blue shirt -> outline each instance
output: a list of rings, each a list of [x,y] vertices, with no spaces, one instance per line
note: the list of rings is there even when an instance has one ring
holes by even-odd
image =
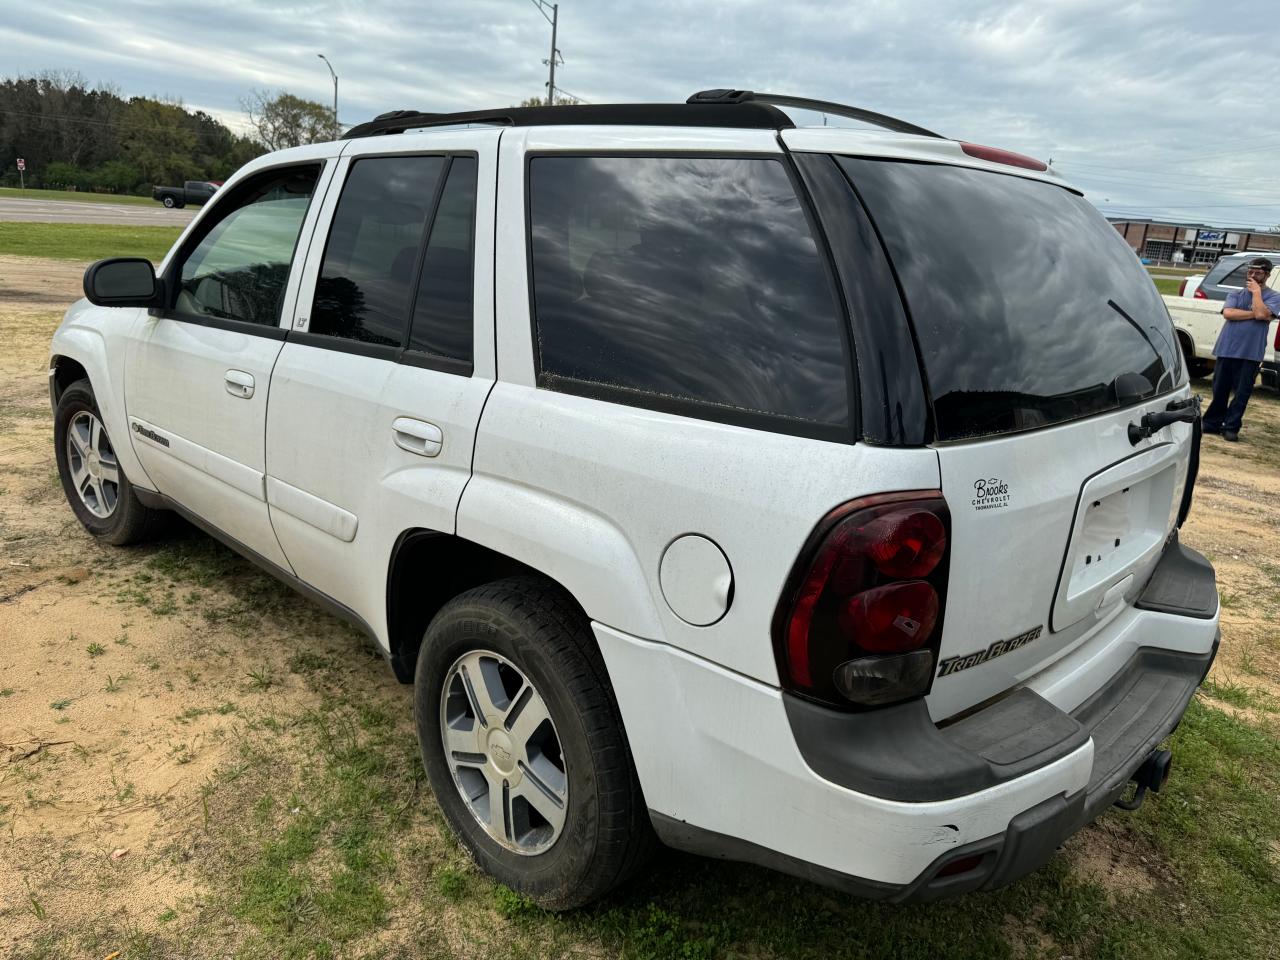
[[[1262,361],[1266,351],[1269,320],[1241,320],[1233,321],[1225,319],[1213,351],[1215,357],[1244,359],[1254,361]],[[1232,308],[1246,310],[1253,310],[1253,296],[1246,288],[1228,295],[1223,309]],[[1280,315],[1280,293],[1264,286],[1262,293],[1263,302],[1270,310],[1273,316]]]

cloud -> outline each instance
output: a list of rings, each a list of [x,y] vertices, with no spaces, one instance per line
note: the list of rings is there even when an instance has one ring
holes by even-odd
[[[1256,3],[1160,4],[1095,0],[934,2],[907,0],[849,3],[742,0],[692,7],[685,3],[562,0],[557,85],[589,101],[681,100],[699,88],[732,85],[857,103],[956,136],[1045,157],[1104,207],[1232,223],[1280,223],[1280,133],[1256,91],[1280,88],[1280,61],[1269,53],[1275,39],[1258,32]],[[108,9],[85,0],[59,0],[42,5],[9,5],[0,32],[9,70],[18,73],[70,68],[127,93],[174,96],[224,116],[252,89],[283,89],[328,104],[332,96],[330,76],[315,54],[325,52],[340,74],[340,115],[350,124],[392,108],[447,110],[509,105],[544,91],[551,29],[529,0],[476,0],[428,4],[390,0],[224,4],[115,0]]]

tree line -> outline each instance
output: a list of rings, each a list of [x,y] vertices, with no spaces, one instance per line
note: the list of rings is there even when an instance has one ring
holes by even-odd
[[[253,93],[242,102],[250,121],[251,135],[240,135],[203,111],[186,109],[181,103],[140,96],[124,97],[111,86],[90,86],[79,73],[49,72],[0,80],[0,186],[18,186],[17,158],[26,160],[25,182],[28,186],[113,193],[149,193],[151,185],[179,185],[186,180],[224,180],[246,162],[270,150],[330,139],[341,134],[328,107],[287,94]]]

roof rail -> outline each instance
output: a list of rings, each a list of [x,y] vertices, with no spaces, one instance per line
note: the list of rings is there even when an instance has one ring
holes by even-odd
[[[940,134],[896,118],[857,107],[826,101],[776,94],[763,93],[745,90],[716,89],[697,92],[687,99],[687,103],[714,104],[739,104],[753,102],[768,104],[777,107],[787,107],[809,110],[861,121],[900,133],[944,139]]]
[[[452,113],[424,113],[408,110],[393,111],[351,128],[343,137],[347,139],[398,133],[413,129],[451,125],[487,123],[521,127],[548,125],[634,125],[769,129],[774,130],[791,128],[795,125],[781,110],[764,102],[735,104],[711,102],[696,106],[676,103],[559,105],[547,107],[525,107]]]
[[[518,107],[450,113],[429,113],[411,110],[397,110],[382,114],[347,131],[343,140],[399,133],[412,129],[470,124],[492,124],[510,126],[572,125],[634,125],[744,128],[781,130],[793,127],[794,123],[779,107],[807,109],[866,122],[901,133],[937,138],[941,136],[910,123],[860,108],[817,100],[739,90],[717,89],[696,93],[683,104],[589,104],[542,107]]]

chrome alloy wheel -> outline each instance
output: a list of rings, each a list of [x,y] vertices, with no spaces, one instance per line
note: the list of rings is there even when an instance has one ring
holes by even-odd
[[[568,796],[567,771],[559,739],[544,700],[524,674],[507,659],[491,651],[477,650],[462,655],[449,669],[443,683],[440,726],[445,758],[459,792],[475,819],[497,843],[521,855],[534,855],[549,849],[561,835],[566,819]]]
[[[71,481],[85,507],[96,517],[106,520],[115,511],[119,496],[120,473],[117,459],[104,426],[95,414],[83,409],[73,417],[67,428],[67,461],[71,476]]]

